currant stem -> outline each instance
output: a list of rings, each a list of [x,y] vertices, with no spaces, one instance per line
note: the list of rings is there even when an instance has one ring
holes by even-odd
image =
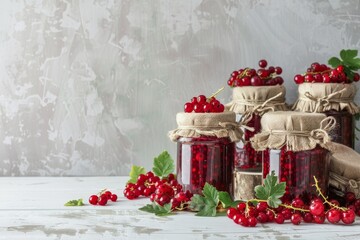
[[[320,187],[318,185],[318,181],[316,177],[314,176],[313,176],[314,178],[316,190],[323,199],[325,203],[332,207],[333,208],[339,209],[340,210],[345,211],[349,208],[340,207],[332,203],[327,200],[328,198],[324,196],[322,192],[321,191]]]
[[[219,89],[209,97],[207,98],[210,99],[213,97],[214,97],[219,93],[224,90],[225,87],[223,87]]]

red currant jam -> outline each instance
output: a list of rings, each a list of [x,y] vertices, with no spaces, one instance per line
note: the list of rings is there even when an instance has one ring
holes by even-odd
[[[183,185],[183,192],[188,190],[192,193],[200,194],[204,185],[206,182],[214,186],[217,190],[231,192],[232,174],[234,159],[235,143],[231,142],[229,138],[221,138],[205,136],[204,137],[188,138],[183,137],[178,140],[177,147],[177,179],[179,183]]]
[[[303,199],[309,199],[316,194],[316,189],[313,185],[315,184],[314,180],[314,176],[317,178],[319,187],[325,195],[327,195],[329,164],[330,159],[328,150],[325,149],[319,146],[313,149],[299,152],[287,151],[286,146],[279,150],[270,150],[270,155],[269,159],[264,159],[263,166],[263,178],[271,171],[274,170],[275,174],[279,176],[279,181],[286,183],[286,192],[284,197],[292,199],[299,197]]]
[[[244,134],[245,145],[241,143],[241,142],[237,144],[236,148],[235,159],[235,165],[236,169],[243,171],[261,171],[262,166],[263,158],[268,158],[268,150],[264,151],[255,151],[251,145],[250,140],[255,134],[260,132],[261,128],[261,116],[255,113],[253,113],[251,120],[246,125],[254,129],[254,131],[252,131],[245,129]]]
[[[347,111],[345,110],[341,111],[337,111],[331,110],[330,111],[324,112],[327,116],[331,116],[335,118],[336,120],[336,127],[332,130],[329,133],[330,136],[333,142],[341,143],[342,144],[347,146],[351,148],[354,148],[354,116]]]

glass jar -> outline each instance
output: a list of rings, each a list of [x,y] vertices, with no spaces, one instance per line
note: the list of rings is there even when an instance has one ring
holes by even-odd
[[[296,111],[324,113],[328,116],[331,116],[335,118],[337,123],[335,129],[331,130],[329,134],[333,142],[341,143],[349,147],[354,148],[355,126],[354,115],[359,113],[359,108],[354,101],[357,90],[356,85],[349,83],[303,83],[298,85],[298,94],[299,96],[297,100],[293,105],[292,109]]]
[[[231,192],[232,188],[232,175],[234,159],[235,143],[231,141],[229,137],[221,138],[206,136],[202,136],[200,137],[182,137],[177,140],[177,179],[180,184],[182,184],[184,192],[185,191],[189,190],[190,192],[200,194],[206,182],[214,186],[217,190]]]
[[[265,178],[270,172],[275,171],[275,175],[278,176],[279,181],[287,183],[284,197],[287,199],[292,199],[296,197],[301,197],[302,199],[309,200],[313,195],[317,195],[314,185],[314,175],[318,181],[320,189],[326,194],[328,187],[329,172],[330,156],[329,151],[317,145],[314,149],[296,152],[292,151],[288,151],[286,145],[279,150],[271,149],[269,159],[264,159],[263,166],[263,177]]]
[[[342,144],[347,146],[351,148],[355,148],[354,147],[355,130],[354,123],[355,125],[354,116],[347,111],[345,110],[340,111],[330,110],[323,113],[327,115],[327,116],[331,116],[335,118],[336,120],[336,125],[334,129],[329,132],[329,136],[330,135],[333,142],[341,143]]]

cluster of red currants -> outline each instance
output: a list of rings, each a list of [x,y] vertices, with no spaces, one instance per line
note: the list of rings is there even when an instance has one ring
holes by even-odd
[[[260,69],[257,70],[250,68],[241,69],[237,71],[233,71],[227,83],[231,87],[254,86],[279,85],[282,85],[284,81],[282,77],[277,75],[279,75],[282,73],[282,67],[277,67],[271,66],[266,69],[267,65],[267,61],[263,59],[258,62]]]
[[[173,173],[169,174],[166,178],[161,179],[152,172],[150,171],[145,174],[141,174],[139,175],[136,183],[128,183],[124,191],[124,196],[131,200],[142,196],[146,197],[150,197],[150,200],[157,202],[161,207],[165,204],[171,203],[173,209],[179,207],[183,208],[186,203],[191,199],[192,195],[189,191],[185,192],[182,191],[182,185],[178,183]]]
[[[107,204],[108,200],[110,200],[114,202],[116,202],[118,197],[117,196],[116,194],[112,194],[110,191],[106,190],[105,191],[101,191],[98,195],[91,195],[89,198],[89,203],[92,205],[99,205],[103,206]]]
[[[224,106],[224,105],[219,102],[215,97],[207,98],[203,95],[199,95],[198,97],[193,97],[190,102],[185,103],[184,108],[184,112],[189,113],[193,112],[198,113],[217,113],[224,112],[225,107]]]
[[[320,198],[314,198],[310,203],[310,205],[305,205],[302,199],[298,198],[294,198],[290,204],[282,204],[277,208],[270,208],[266,202],[261,201],[254,205],[250,202],[242,202],[238,204],[236,208],[229,208],[227,211],[227,216],[237,224],[247,227],[255,227],[258,223],[275,222],[279,224],[283,224],[287,220],[291,221],[294,225],[299,225],[301,222],[323,224],[326,218],[329,223],[335,224],[340,222],[340,220],[345,224],[352,224],[355,220],[355,212],[350,208],[343,208],[339,207],[339,202],[336,200],[327,201],[323,202]]]
[[[356,197],[354,193],[352,192],[347,192],[344,197],[347,208],[352,209],[356,214],[356,215],[360,216],[360,197],[358,200]]]
[[[305,82],[309,82],[311,83],[315,82],[322,83],[350,83],[352,82],[345,73],[344,70],[344,66],[340,65],[337,67],[333,69],[326,65],[327,64],[322,64],[315,62],[314,63],[313,62],[309,68],[308,68],[306,73],[302,75],[300,74],[295,75],[294,80],[296,84],[301,84]],[[354,73],[353,80],[354,81],[356,82],[360,80],[360,76],[359,73]]]

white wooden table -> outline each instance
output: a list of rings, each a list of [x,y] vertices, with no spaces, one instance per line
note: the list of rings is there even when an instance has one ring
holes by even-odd
[[[303,224],[295,226],[290,223],[280,225],[273,223],[259,224],[254,228],[246,228],[235,224],[226,217],[197,217],[192,213],[182,212],[168,217],[160,217],[138,210],[138,208],[150,202],[149,199],[128,200],[123,197],[122,193],[127,177],[56,177],[52,178],[44,177],[21,177],[16,178],[2,177],[0,181],[0,239],[88,239],[164,239],[168,240],[183,239],[275,239],[279,240],[290,239],[360,239],[360,218],[356,219],[356,223],[350,226],[325,224]],[[119,195],[119,199],[116,203],[110,202],[106,207],[88,205],[87,200],[90,195],[95,194],[104,187]],[[86,205],[81,207],[65,207],[64,203],[69,200],[83,198]]]

